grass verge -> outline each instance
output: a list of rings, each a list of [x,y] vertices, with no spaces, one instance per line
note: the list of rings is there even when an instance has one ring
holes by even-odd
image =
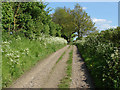
[[[72,70],[72,61],[73,53],[73,49],[72,49],[69,54],[69,58],[67,62],[66,72],[66,76],[64,77],[63,78],[60,82],[61,83],[57,86],[60,88],[69,88],[71,80]]]
[[[27,71],[31,69],[38,61],[42,60],[48,56],[49,55],[61,48],[65,46],[66,45],[61,43],[55,42],[54,42],[55,40],[50,41],[52,42],[47,42],[44,40],[41,41],[37,40],[33,40],[27,39],[23,37],[24,38],[11,39],[11,41],[7,42],[9,41],[4,41],[2,44],[2,72],[3,70],[2,75],[2,86],[3,88],[8,87],[18,78]]]

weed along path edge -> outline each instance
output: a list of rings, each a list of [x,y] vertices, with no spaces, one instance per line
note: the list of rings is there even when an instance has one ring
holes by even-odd
[[[39,62],[38,63],[38,64],[29,71],[27,72],[14,82],[13,83],[10,87],[11,88],[45,88],[42,86],[44,86],[47,80],[51,70],[56,63],[59,58],[62,54],[63,52],[64,54],[64,51],[68,49],[69,45],[67,45],[67,46],[57,51],[45,59]]]

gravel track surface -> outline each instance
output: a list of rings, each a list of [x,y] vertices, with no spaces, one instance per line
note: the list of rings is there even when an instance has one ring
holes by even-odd
[[[72,48],[70,47],[66,52],[62,59],[57,63],[51,72],[50,76],[43,87],[48,88],[58,88],[58,84],[59,84],[61,79],[67,74],[65,73],[67,64],[66,63],[69,58],[69,53]]]
[[[58,88],[60,81],[66,74],[66,72],[65,72],[67,64],[66,63],[69,58],[69,53],[72,49],[72,45],[69,49],[69,45],[67,45],[67,46],[57,51],[51,55],[49,56],[45,59],[38,62],[32,69],[28,71],[24,74],[11,85],[10,88]],[[72,79],[70,86],[70,88],[93,88],[94,86],[91,78],[89,72],[88,72],[84,62],[81,57],[76,46],[73,46],[73,56],[72,71],[72,75],[71,79]],[[56,64],[57,61],[64,52],[66,52],[65,53],[61,60]]]
[[[71,88],[94,88],[94,86],[92,80],[88,71],[83,60],[80,55],[78,50],[76,46],[73,46],[73,56],[72,71],[72,81],[70,87]]]

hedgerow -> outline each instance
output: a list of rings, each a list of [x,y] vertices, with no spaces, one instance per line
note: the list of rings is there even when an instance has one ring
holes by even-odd
[[[119,49],[120,37],[120,28],[118,27],[117,29],[111,30],[102,31],[101,33],[92,34],[87,37],[82,39],[83,40],[77,41],[77,46],[85,61],[88,68],[89,69],[94,81],[96,87],[101,87],[116,88],[120,88],[120,55]]]

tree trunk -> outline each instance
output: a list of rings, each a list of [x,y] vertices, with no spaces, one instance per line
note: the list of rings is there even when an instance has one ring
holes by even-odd
[[[81,39],[83,37],[83,33],[81,31]]]
[[[14,31],[15,29],[15,24],[16,26],[15,19],[15,15],[14,18]]]
[[[80,31],[78,29],[78,38],[80,38]]]
[[[14,31],[16,28],[16,16],[18,16],[18,11],[20,7],[20,3],[19,3],[16,11],[14,17]]]
[[[8,29],[8,33],[10,36],[10,23]]]

